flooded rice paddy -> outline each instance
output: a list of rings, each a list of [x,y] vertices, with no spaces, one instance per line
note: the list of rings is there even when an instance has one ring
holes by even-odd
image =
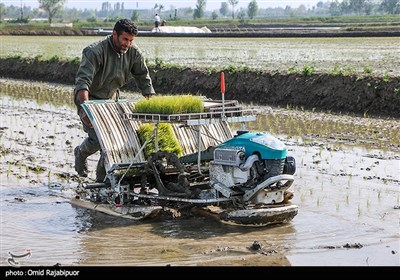
[[[360,118],[265,107],[257,121],[248,127],[252,130],[272,132],[287,145],[290,154],[296,158],[296,168],[293,203],[299,206],[299,213],[290,223],[259,228],[229,226],[207,218],[200,217],[178,220],[147,220],[138,222],[109,216],[71,205],[69,201],[78,182],[73,166],[73,148],[81,142],[85,136],[70,98],[72,88],[39,83],[0,80],[1,90],[0,104],[1,174],[1,227],[0,266],[10,266],[10,254],[21,255],[30,251],[29,256],[18,259],[20,266],[111,266],[326,266],[399,266],[400,156],[400,120],[393,120]],[[97,155],[90,157],[89,164],[91,172],[89,176],[93,178]],[[140,99],[141,95],[133,93],[123,93],[128,99]],[[255,241],[263,245],[258,251],[251,248]]]
[[[166,63],[191,67],[205,66],[218,68],[222,65],[229,67],[245,67],[270,71],[301,71],[305,67],[312,67],[317,71],[331,73],[340,71],[346,73],[369,73],[383,75],[400,75],[400,37],[327,38],[195,38],[143,37],[139,36],[134,40],[147,57],[149,64]],[[100,40],[102,36],[0,36],[1,45],[0,50],[0,57],[17,56],[42,59],[48,59],[55,56],[68,59],[80,58],[82,49],[91,43]]]

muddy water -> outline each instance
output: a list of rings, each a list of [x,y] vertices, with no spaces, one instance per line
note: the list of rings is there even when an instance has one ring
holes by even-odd
[[[280,109],[267,108],[251,128],[263,131],[273,131],[287,146],[290,154],[296,158],[297,169],[293,189],[295,196],[292,201],[299,206],[299,213],[290,223],[259,228],[252,228],[229,226],[210,219],[198,217],[181,220],[153,220],[137,222],[109,216],[70,205],[69,199],[78,183],[73,167],[73,147],[80,143],[84,136],[69,97],[69,90],[59,90],[53,87],[50,91],[57,94],[43,96],[44,88],[29,93],[15,85],[2,92],[0,100],[1,112],[0,136],[1,140],[1,220],[0,265],[10,266],[10,254],[21,255],[30,252],[29,256],[14,258],[21,266],[52,265],[85,265],[162,266],[166,265],[189,266],[197,265],[308,266],[399,266],[400,160],[398,135],[370,137],[368,131],[375,127],[399,132],[400,125],[398,120],[369,120],[365,123],[349,117],[342,119],[328,114],[317,117],[295,112],[306,125],[312,123],[313,133],[302,129],[293,114]],[[345,127],[349,124],[355,128],[352,134],[341,132],[339,122]],[[263,245],[262,250],[252,250],[251,246],[256,240]],[[97,155],[89,160],[90,169],[94,171]],[[140,95],[130,94],[128,98],[140,98]],[[277,113],[283,121],[277,121]]]

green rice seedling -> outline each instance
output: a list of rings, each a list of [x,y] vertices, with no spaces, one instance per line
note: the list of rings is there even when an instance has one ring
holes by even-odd
[[[48,59],[49,62],[56,62],[61,61],[61,57],[57,55],[55,55]]]
[[[203,101],[200,96],[184,95],[178,95],[174,96],[155,96],[151,98],[147,99],[143,99],[139,101],[135,104],[134,111],[140,113],[168,114],[176,114],[195,113],[199,113],[204,112],[204,105]]]
[[[35,56],[34,59],[36,61],[44,61],[44,56],[41,54],[39,54]]]
[[[34,168],[34,172],[37,174],[40,174],[44,172],[45,170],[43,167],[37,166]]]
[[[164,151],[171,153],[175,153],[178,157],[182,154],[183,150],[179,143],[175,137],[173,131],[172,125],[168,123],[158,123],[158,144],[159,150]],[[153,125],[148,123],[147,123],[140,126],[138,132],[139,138],[142,144],[143,145],[149,137],[151,137],[148,142],[144,150],[145,157],[148,158],[151,154],[151,153],[155,152],[155,139],[151,136],[153,129]]]
[[[362,72],[366,74],[371,74],[373,72],[373,68],[370,66],[364,66]]]
[[[354,68],[350,67],[345,68],[342,72],[342,75],[345,76],[350,76],[350,75],[355,73],[355,72]]]
[[[343,74],[342,70],[338,65],[334,65],[333,70],[332,68],[331,74],[336,75],[341,75]]]
[[[8,168],[6,172],[8,178],[9,176],[12,172],[11,166],[9,162],[8,164]]]
[[[165,63],[161,58],[157,57],[155,59],[155,65],[161,67],[162,67],[166,64]]]
[[[293,73],[298,73],[298,69],[294,66],[293,66],[288,69],[288,73],[295,74]]]
[[[68,61],[72,64],[79,65],[81,61],[81,58],[79,57],[75,57],[73,58],[69,58]]]
[[[389,72],[385,72],[383,76],[383,81],[385,82],[389,82],[390,81],[390,77],[388,73]]]
[[[14,54],[12,55],[8,55],[7,58],[18,60],[22,58],[22,55],[18,54]]]
[[[304,76],[310,76],[314,74],[315,72],[315,68],[312,66],[308,65],[304,65],[302,72]]]

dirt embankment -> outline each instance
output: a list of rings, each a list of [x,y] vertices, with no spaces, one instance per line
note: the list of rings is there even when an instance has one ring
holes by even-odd
[[[347,76],[340,75],[322,74],[305,75],[301,73],[291,74],[284,73],[242,72],[233,72],[225,71],[226,89],[225,99],[234,99],[243,103],[264,106],[297,107],[309,110],[338,112],[346,114],[351,114],[398,118],[400,114],[400,77],[380,77],[351,75]],[[220,73],[202,69],[150,66],[151,75],[156,92],[160,94],[178,94],[187,93],[203,95],[215,99],[221,99],[220,86]],[[46,62],[31,60],[6,58],[8,59],[0,59],[0,76],[6,78],[24,79],[73,85],[78,65],[71,62]],[[129,90],[137,90],[132,80],[124,89]]]
[[[140,36],[173,37],[254,37],[252,38],[260,37],[264,38],[269,37],[279,38],[280,37],[362,37],[396,37],[400,36],[400,32],[398,26],[369,27],[363,26],[359,27],[351,26],[347,27],[334,25],[332,26],[324,24],[320,26],[288,25],[271,24],[259,25],[244,24],[242,25],[230,25],[206,26],[212,33],[169,33],[151,32],[154,26],[138,26]],[[112,27],[104,28],[62,28],[64,27],[38,28],[34,29],[28,26],[17,26],[19,27],[0,30],[0,35],[9,35],[18,36],[18,35],[31,36],[96,36],[108,34]],[[204,26],[196,26],[200,28]]]

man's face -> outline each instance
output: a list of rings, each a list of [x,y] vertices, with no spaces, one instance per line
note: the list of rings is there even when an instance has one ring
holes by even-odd
[[[114,46],[116,51],[120,53],[126,53],[131,45],[133,44],[133,42],[135,35],[125,32],[122,32],[121,35],[118,36],[117,32],[115,31],[113,31],[113,40]]]

